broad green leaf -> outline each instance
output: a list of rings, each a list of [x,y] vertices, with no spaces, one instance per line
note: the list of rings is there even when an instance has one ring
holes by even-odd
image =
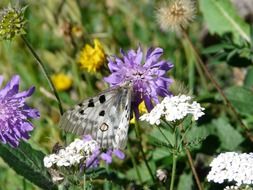
[[[241,37],[247,41],[250,42],[250,30],[249,25],[247,25],[237,13],[230,0],[200,0],[200,9],[203,15],[209,29],[211,33],[216,33],[220,35],[222,35],[228,32],[231,32],[236,39],[240,39],[238,38]]]
[[[153,160],[156,161],[157,161],[164,158],[171,156],[171,152],[166,148],[157,148],[153,151],[152,152],[153,156]]]
[[[28,143],[22,142],[18,148],[13,148],[8,145],[0,144],[0,155],[7,164],[20,175],[21,175],[36,185],[42,188],[43,189],[57,189],[56,187],[51,180],[51,179],[46,169],[43,164],[43,159],[45,155],[40,151],[33,149]]]
[[[229,100],[236,109],[240,114],[251,115],[253,114],[253,92],[250,90],[244,87],[233,86],[235,87],[228,88],[225,92],[226,95]]]
[[[214,126],[215,126],[217,130],[217,134],[221,142],[221,148],[228,150],[234,150],[242,143],[244,139],[242,135],[235,129],[231,126],[227,119],[223,117],[220,118],[212,121]]]
[[[183,174],[180,176],[177,190],[192,190],[193,182],[192,174],[191,173],[189,174],[183,173],[185,174]]]

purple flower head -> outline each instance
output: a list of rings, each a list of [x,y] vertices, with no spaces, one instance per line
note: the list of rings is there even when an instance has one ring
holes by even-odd
[[[148,49],[146,56],[143,61],[143,53],[140,46],[137,51],[131,50],[125,52],[121,50],[122,58],[112,57],[108,59],[109,63],[108,66],[112,74],[104,79],[107,82],[112,86],[116,86],[121,85],[127,82],[131,82],[133,89],[134,95],[132,104],[135,114],[138,119],[139,115],[138,106],[144,100],[147,109],[149,112],[153,108],[153,104],[159,103],[158,96],[164,97],[172,94],[168,90],[169,85],[172,83],[172,79],[168,78],[166,74],[173,66],[170,62],[163,60],[159,60],[160,56],[164,53],[162,48]],[[141,63],[144,62],[144,64]]]
[[[18,147],[20,139],[29,139],[29,131],[33,131],[33,127],[29,120],[30,119],[39,117],[39,110],[31,108],[25,103],[26,98],[32,95],[35,89],[36,88],[32,87],[26,91],[19,92],[19,76],[16,75],[12,77],[11,81],[7,83],[7,85],[0,90],[0,140],[5,144],[7,143],[13,147]],[[4,78],[0,75],[0,88]]]

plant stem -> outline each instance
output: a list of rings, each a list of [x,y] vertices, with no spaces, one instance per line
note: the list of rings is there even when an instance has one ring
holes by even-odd
[[[241,119],[239,115],[235,109],[232,105],[231,103],[227,98],[225,94],[218,83],[214,78],[200,57],[197,50],[193,44],[192,43],[188,35],[184,29],[182,29],[182,33],[184,37],[188,42],[195,55],[197,62],[201,67],[204,71],[206,75],[214,86],[218,92],[222,97],[225,103],[230,109],[233,113],[237,120],[240,124],[240,127],[244,129],[247,137],[253,142],[253,137],[248,130],[248,129],[244,124]]]
[[[173,159],[172,170],[171,177],[170,190],[173,190],[174,189],[174,185],[176,170],[177,156],[177,154],[175,150],[173,153]]]
[[[194,176],[196,182],[199,190],[203,190],[203,188],[200,182],[198,175],[194,166],[192,157],[188,148],[184,146],[184,148],[186,152],[190,166]]]
[[[53,92],[55,96],[58,103],[59,110],[61,115],[63,114],[63,110],[60,98],[55,87],[52,82],[49,75],[48,71],[47,71],[45,66],[33,48],[30,44],[26,39],[24,36],[21,36],[23,41],[29,50],[30,52],[36,60],[37,63],[45,77],[48,82],[49,86]]]
[[[180,124],[179,127],[181,137],[183,144],[183,146],[186,152],[189,163],[193,174],[197,185],[199,190],[203,190],[203,188],[200,182],[198,175],[194,166],[193,160],[191,154],[189,150],[186,146],[187,142],[186,137],[186,132],[184,132],[182,124]]]
[[[22,182],[23,180],[23,190],[26,190],[27,188],[27,183],[25,178],[23,178]]]
[[[129,144],[129,142],[127,145],[130,155],[131,160],[136,171],[137,176],[140,182],[142,183],[142,180],[139,169],[138,168],[137,164],[134,158],[132,150]]]
[[[155,177],[154,177],[151,169],[145,156],[145,154],[141,143],[142,141],[142,139],[140,133],[140,127],[137,121],[135,123],[135,129],[136,135],[139,140],[139,146],[144,162],[153,181],[155,184]]]
[[[86,176],[84,172],[83,179],[83,190],[86,190]]]

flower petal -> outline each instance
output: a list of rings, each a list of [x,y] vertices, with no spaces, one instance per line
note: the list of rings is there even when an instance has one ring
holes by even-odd
[[[19,86],[19,79],[20,79],[18,75],[13,76],[12,78],[3,89],[0,90],[0,99],[2,96],[2,98],[6,96],[11,96],[16,93],[18,92]]]

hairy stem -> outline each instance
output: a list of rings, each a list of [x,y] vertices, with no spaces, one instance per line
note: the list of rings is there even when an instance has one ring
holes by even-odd
[[[55,96],[58,103],[59,110],[61,115],[63,114],[63,110],[60,98],[55,87],[52,82],[49,75],[48,71],[47,71],[45,66],[33,48],[30,44],[23,35],[22,38],[22,39],[25,44],[29,50],[31,54],[32,54],[45,77],[48,82],[49,86],[53,92]]]
[[[173,151],[173,159],[172,170],[171,177],[170,190],[173,190],[174,189],[174,185],[176,170],[177,156],[176,150],[174,153]]]
[[[195,179],[197,185],[199,190],[203,190],[203,188],[200,182],[198,175],[194,166],[193,160],[190,152],[188,148],[184,146],[184,148],[186,152],[189,163]]]
[[[197,62],[201,67],[205,73],[206,75],[214,86],[218,92],[222,97],[225,103],[230,109],[233,113],[233,114],[236,118],[239,123],[240,123],[240,127],[244,129],[245,132],[247,137],[253,142],[253,137],[248,130],[248,129],[242,121],[239,115],[228,99],[218,83],[214,78],[202,60],[198,53],[196,48],[195,47],[192,43],[188,35],[184,29],[182,29],[182,33],[184,37],[188,42],[195,55]]]
[[[139,170],[136,162],[131,148],[129,142],[127,145],[130,155],[131,160],[136,171],[137,176],[140,182],[142,183],[142,179],[140,173],[140,171]]]
[[[139,145],[140,151],[141,153],[145,164],[152,179],[155,184],[155,177],[154,177],[151,169],[146,158],[141,142],[142,142],[142,139],[140,133],[140,127],[137,121],[135,124],[135,129],[136,135],[139,140]]]
[[[186,145],[187,144],[186,133],[183,128],[182,124],[180,124],[179,127],[181,137],[183,144],[183,146],[187,155],[188,160],[193,174],[197,185],[198,186],[198,190],[203,190],[203,188],[200,182],[198,175],[194,166],[193,160],[190,152]]]

